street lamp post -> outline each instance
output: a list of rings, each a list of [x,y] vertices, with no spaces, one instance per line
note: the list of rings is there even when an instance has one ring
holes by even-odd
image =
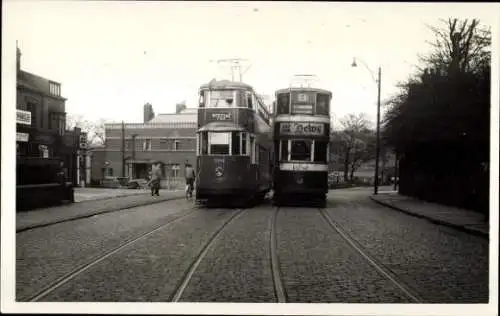
[[[375,168],[374,191],[375,196],[378,194],[379,178],[379,166],[380,144],[380,106],[381,84],[381,66],[378,67],[378,77],[379,78],[375,79],[373,73],[367,65],[361,60],[362,63],[371,74],[374,81],[376,81],[378,87],[377,104],[377,108],[376,131],[376,145]],[[356,60],[357,59],[353,59],[352,67],[357,67]]]

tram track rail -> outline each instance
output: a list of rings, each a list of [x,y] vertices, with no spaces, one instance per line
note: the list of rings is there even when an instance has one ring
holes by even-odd
[[[287,295],[286,290],[283,283],[283,277],[281,273],[279,257],[277,251],[278,247],[277,240],[277,234],[276,230],[277,216],[279,211],[279,207],[276,207],[273,214],[270,218],[269,223],[270,228],[269,229],[270,239],[269,237],[270,245],[269,249],[270,251],[270,262],[275,295],[278,303],[286,303],[287,299]]]
[[[23,301],[31,302],[35,302],[39,301],[62,286],[99,263],[116,254],[122,250],[140,241],[161,230],[166,228],[179,221],[193,214],[200,210],[190,208],[187,213],[180,212],[175,215],[165,223],[158,225],[147,232],[143,233],[138,236],[133,237],[118,246],[108,250],[103,253],[96,256],[87,262],[80,265],[76,268],[55,280]]]
[[[244,209],[240,209],[233,215],[223,223],[205,244],[201,250],[195,258],[176,287],[176,289],[171,297],[170,302],[179,302],[183,294],[201,262],[204,258],[208,252],[216,242],[222,234],[226,227],[227,227],[238,218],[244,214],[246,210]]]
[[[326,210],[322,208],[318,208],[319,213],[331,229],[342,237],[350,246],[354,250],[362,257],[385,278],[392,282],[402,293],[414,303],[426,303],[413,290],[402,281],[400,280],[398,276],[382,263],[380,262],[365,251],[363,246],[345,231],[339,223],[332,219]]]

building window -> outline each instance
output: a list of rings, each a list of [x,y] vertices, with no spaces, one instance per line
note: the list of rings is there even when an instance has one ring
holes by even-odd
[[[168,140],[166,139],[160,139],[160,149],[168,149]]]
[[[133,150],[133,140],[126,140],[126,150]]]
[[[108,171],[108,176],[111,176],[109,177],[113,176],[113,168],[109,168],[107,169]]]
[[[173,164],[172,167],[172,174],[174,178],[176,178],[180,177],[180,165],[178,164]]]
[[[49,88],[50,94],[56,96],[60,96],[61,92],[60,88],[60,84],[58,83],[53,82],[49,82]]]
[[[37,127],[37,117],[36,108],[36,104],[32,102],[27,102],[27,111],[31,112],[31,126],[33,127]]]
[[[176,151],[181,150],[181,145],[180,141],[176,140],[174,142],[174,150]]]
[[[145,139],[143,145],[143,150],[146,151],[151,151],[151,139]]]

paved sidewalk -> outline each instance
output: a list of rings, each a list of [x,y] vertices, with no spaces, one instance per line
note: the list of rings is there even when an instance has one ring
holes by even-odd
[[[19,232],[37,227],[41,227],[57,223],[88,217],[98,214],[110,212],[141,206],[148,205],[175,199],[184,198],[183,191],[162,191],[159,197],[152,197],[148,192],[138,195],[129,195],[124,197],[120,197],[92,200],[76,203],[66,205],[20,212],[16,212],[16,232]]]
[[[141,195],[145,194],[149,192],[150,194],[150,189],[123,189],[101,188],[85,188],[75,187],[75,191],[74,194],[75,198],[75,202],[81,202],[93,200],[101,200],[111,198],[122,197],[134,195]]]
[[[451,227],[477,235],[485,237],[489,237],[489,224],[484,215],[473,211],[458,208],[424,201],[414,198],[401,195],[394,191],[379,191],[379,194],[370,196],[372,200],[380,204],[411,215],[427,219],[435,223]]]

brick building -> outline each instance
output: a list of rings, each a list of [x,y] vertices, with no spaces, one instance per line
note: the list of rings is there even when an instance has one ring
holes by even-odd
[[[80,137],[84,136],[80,129],[75,129],[71,131],[66,130],[65,98],[61,96],[61,84],[52,80],[21,70],[21,51],[17,47],[16,98],[16,151],[18,206],[30,202],[30,208],[43,204],[44,197],[50,188],[58,188],[57,174],[62,164],[66,182],[68,187],[72,187],[78,183],[78,170],[77,157],[80,141]]]
[[[185,104],[177,104],[176,113],[155,115],[151,104],[145,104],[144,109],[144,121],[140,123],[111,123],[105,124],[105,143],[103,147],[92,148],[92,162],[91,177],[94,183],[98,182],[106,177],[126,177],[130,179],[144,179],[148,177],[153,161],[159,161],[163,163],[163,173],[167,179],[183,178],[183,166],[186,161],[194,165],[196,161],[196,143],[197,109],[187,109]],[[123,151],[123,138],[125,147]]]

